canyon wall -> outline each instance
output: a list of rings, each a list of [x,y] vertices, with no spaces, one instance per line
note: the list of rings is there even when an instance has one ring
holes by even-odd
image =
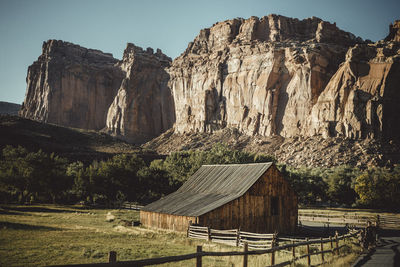
[[[88,49],[71,43],[55,40],[49,40],[43,44],[42,55],[28,68],[26,97],[19,114],[23,117],[45,122],[71,127],[96,130],[101,130],[136,143],[141,143],[159,135],[164,131],[172,127],[175,120],[174,103],[167,83],[169,76],[164,69],[170,65],[171,59],[158,50],[155,54],[150,47],[145,51],[131,44],[126,47],[122,62],[116,59],[110,54],[104,53],[98,50]]]
[[[118,61],[110,54],[104,53],[98,50],[88,49],[66,42],[54,40],[44,42],[41,56],[28,68],[27,81],[27,90],[24,102],[19,114],[24,117],[45,122],[72,127],[87,129],[99,130],[105,127],[107,110],[114,98],[123,78],[123,73],[117,65]]]
[[[107,132],[124,139],[140,143],[147,141],[157,136],[172,127],[175,120],[175,112],[171,92],[167,85],[169,76],[165,69],[171,64],[171,59],[165,55],[158,49],[156,53],[149,47],[145,52],[143,49],[132,44],[128,44],[123,56],[123,59],[120,65],[122,70],[126,73],[116,96],[108,111],[107,119],[106,123],[107,127]]]
[[[158,49],[155,53],[151,48],[144,50],[132,44],[128,44],[121,61],[114,59],[112,55],[60,41],[51,40],[43,44],[43,54],[28,69],[26,98],[20,113],[24,117],[67,126],[105,131],[115,136],[137,143],[144,142],[173,127],[176,134],[189,133],[211,133],[224,128],[233,128],[248,136],[281,136],[285,138],[319,136],[357,139],[374,138],[399,139],[400,92],[399,88],[400,20],[390,26],[388,37],[384,40],[374,43],[364,41],[330,23],[314,17],[302,20],[275,15],[269,15],[261,18],[235,19],[217,23],[201,32],[181,55],[172,61]]]
[[[202,30],[181,56],[174,60],[170,69],[170,86],[174,95],[176,114],[176,124],[175,129],[177,133],[194,132],[210,132],[227,127],[236,128],[248,135],[258,135],[265,136],[278,135],[286,137],[321,135],[325,137],[332,136],[340,136],[350,138],[398,137],[394,130],[399,109],[394,105],[399,99],[398,83],[400,75],[398,67],[398,22],[390,26],[390,36],[387,40],[374,44],[368,43],[350,33],[338,29],[335,24],[331,24],[314,17],[304,20],[300,20],[274,15],[270,15],[260,19],[256,17],[230,20],[215,24],[210,28]]]

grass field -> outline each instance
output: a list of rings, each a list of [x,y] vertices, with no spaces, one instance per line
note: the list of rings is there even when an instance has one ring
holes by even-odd
[[[0,266],[37,266],[63,264],[94,263],[107,262],[109,251],[113,250],[117,252],[119,261],[186,254],[195,252],[197,245],[202,245],[204,251],[231,251],[238,249],[204,241],[199,241],[186,238],[185,234],[135,227],[124,226],[124,220],[139,220],[139,215],[138,211],[118,210],[86,209],[70,206],[41,205],[29,206],[3,205],[0,209]],[[203,266],[241,266],[243,257],[236,257],[204,257]],[[349,255],[338,258],[332,258],[336,266],[344,266],[356,259],[359,251],[356,247],[350,245],[343,250]],[[269,255],[249,256],[249,266],[265,266],[270,262]],[[196,262],[193,260],[161,265],[164,266],[194,266]],[[276,257],[278,263],[291,258],[290,252],[280,252]],[[114,222],[107,222],[106,218],[108,212],[115,216]],[[315,256],[312,260],[313,264],[319,264],[319,257]],[[302,266],[306,263],[304,259],[295,266]],[[332,261],[325,266],[333,266]]]

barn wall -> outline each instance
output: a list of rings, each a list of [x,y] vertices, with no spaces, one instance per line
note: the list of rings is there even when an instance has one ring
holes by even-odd
[[[234,229],[239,228],[244,231],[264,233],[271,233],[275,231],[282,233],[291,233],[295,231],[297,223],[298,208],[297,197],[287,181],[283,177],[273,164],[266,172],[243,196],[199,217],[199,224],[205,226],[215,229]],[[278,215],[272,215],[271,208],[271,199],[278,196],[279,210]]]
[[[172,230],[177,231],[187,231],[189,225],[189,221],[192,221],[192,223],[195,223],[196,217],[182,216],[166,214],[161,213],[151,212],[140,210],[140,221],[144,226],[152,228],[159,228]]]

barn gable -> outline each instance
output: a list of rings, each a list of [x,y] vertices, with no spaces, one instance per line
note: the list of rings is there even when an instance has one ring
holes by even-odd
[[[200,216],[244,195],[256,181],[271,167],[272,163],[269,163],[240,164],[220,165],[204,165],[197,171],[175,192],[163,198],[144,207],[143,210],[145,211],[184,216]]]

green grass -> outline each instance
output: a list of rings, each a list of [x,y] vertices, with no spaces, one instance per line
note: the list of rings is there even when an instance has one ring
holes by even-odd
[[[96,263],[107,262],[109,251],[113,250],[117,252],[119,262],[123,261],[186,254],[196,252],[196,245],[202,245],[204,251],[228,251],[239,250],[235,247],[230,247],[199,240],[187,239],[185,234],[168,231],[146,229],[142,227],[125,227],[123,220],[139,220],[139,215],[138,211],[118,210],[84,209],[79,207],[70,206],[40,205],[29,206],[3,205],[0,209],[0,266],[37,266],[63,264]],[[203,266],[241,266],[243,261],[242,255],[233,257],[204,257]],[[249,266],[264,266],[270,263],[270,255],[263,255],[259,256],[249,256]],[[280,252],[276,257],[276,263],[291,259],[291,252]],[[161,265],[163,266],[195,266],[195,260],[174,263]],[[106,222],[106,216],[109,211],[115,216],[114,222]],[[357,255],[350,245],[347,253]],[[319,263],[317,255],[312,260],[313,265]],[[305,264],[305,260],[298,262],[298,266]],[[296,253],[300,252],[304,248],[298,248]]]

